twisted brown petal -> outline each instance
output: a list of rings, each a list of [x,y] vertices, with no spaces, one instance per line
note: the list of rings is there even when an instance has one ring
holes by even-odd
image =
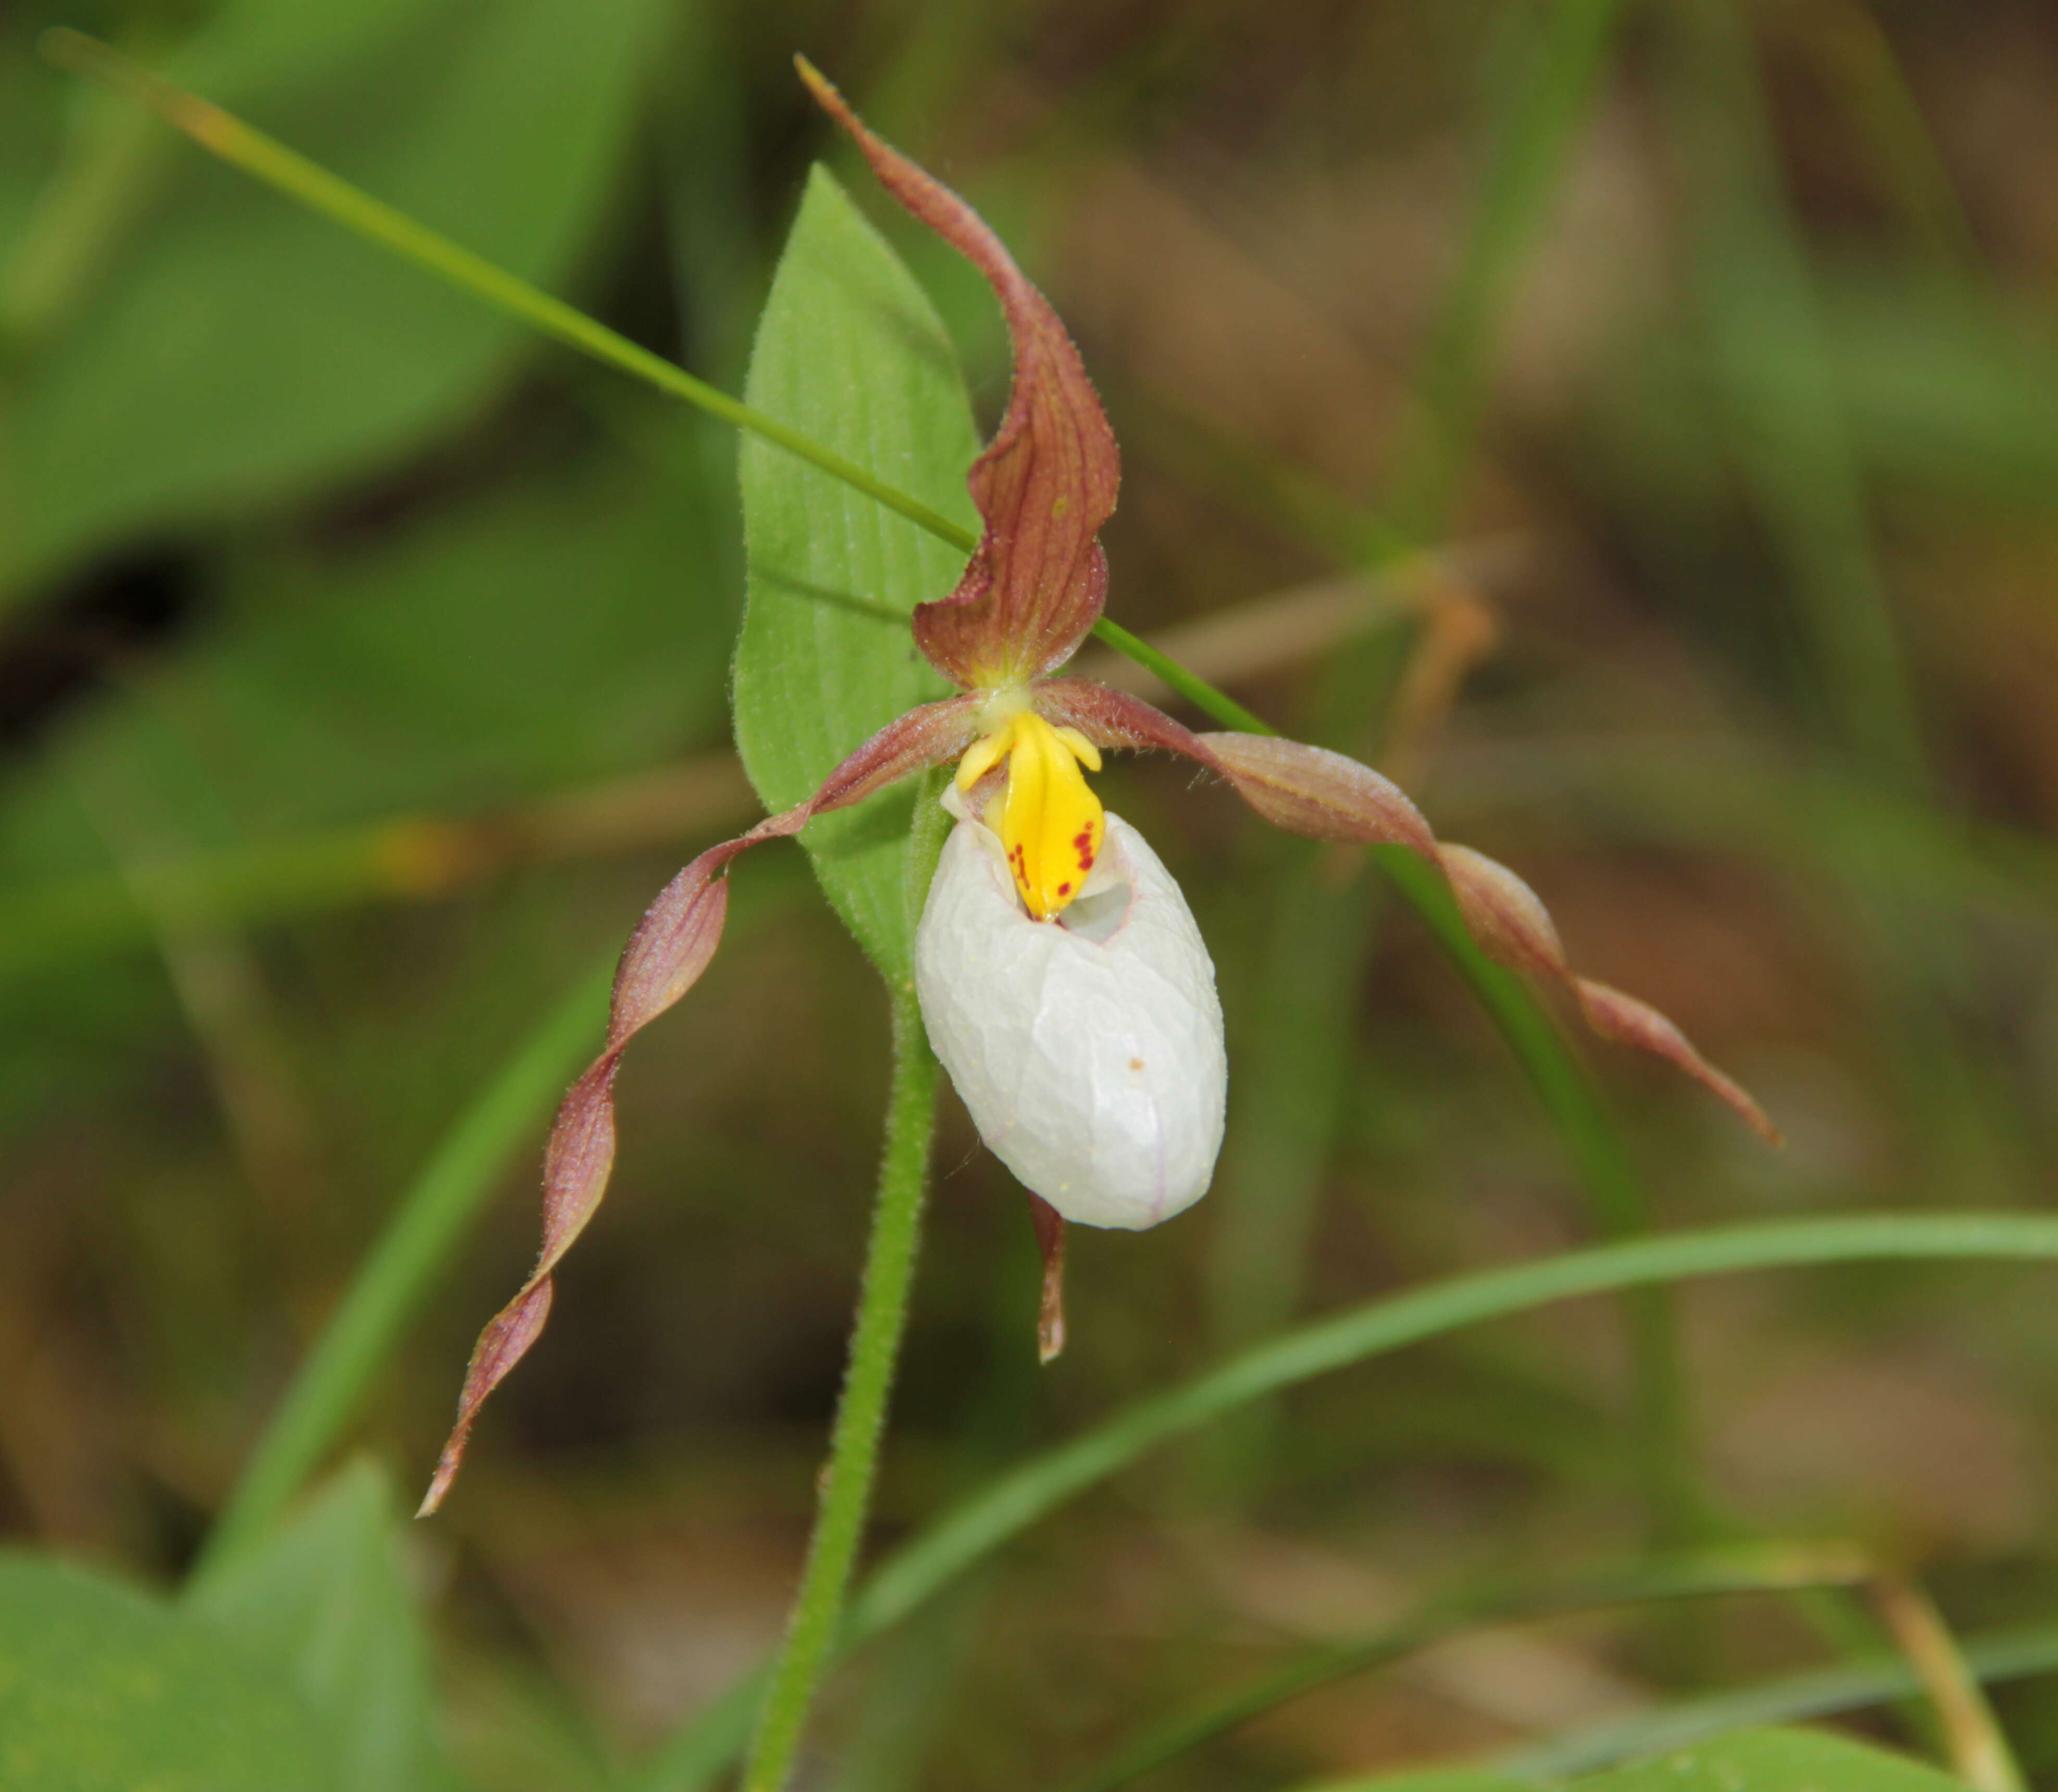
[[[985,528],[956,592],[916,609],[912,623],[917,645],[936,667],[963,688],[1020,684],[1069,658],[1099,617],[1104,603],[1107,570],[1096,536],[1115,505],[1119,474],[1118,446],[1075,347],[1051,304],[1022,274],[995,233],[962,199],[870,132],[835,89],[804,59],[796,59],[801,75],[817,101],[854,139],[885,188],[909,212],[963,253],[990,281],[1002,306],[1013,346],[1014,368],[1010,402],[996,435],[969,471],[968,486]]]
[[[541,1334],[552,1303],[552,1272],[594,1215],[606,1190],[616,1146],[612,1088],[622,1055],[635,1033],[678,1001],[704,972],[719,942],[726,911],[726,867],[740,853],[763,841],[794,835],[814,815],[854,803],[908,775],[957,756],[975,735],[976,699],[962,696],[912,710],[871,738],[836,767],[809,799],[701,854],[667,885],[631,935],[616,973],[604,1049],[574,1084],[560,1106],[545,1152],[542,1247],[536,1266],[521,1290],[483,1330],[467,1368],[455,1423],[417,1516],[436,1510],[455,1477],[479,1409]]]
[[[1759,1104],[1739,1084],[1705,1060],[1676,1025],[1648,1004],[1571,970],[1547,910],[1529,886],[1508,868],[1466,846],[1440,843],[1436,853],[1470,930],[1489,955],[1518,970],[1555,978],[1571,992],[1588,1025],[1601,1036],[1661,1057],[1694,1079],[1734,1110],[1770,1144],[1779,1145],[1782,1136]]]
[[[1703,1058],[1676,1025],[1650,1005],[1571,970],[1549,914],[1533,891],[1511,870],[1468,847],[1438,842],[1414,806],[1394,785],[1367,767],[1327,750],[1274,737],[1225,732],[1193,733],[1138,699],[1079,680],[1055,680],[1034,687],[1037,709],[1055,723],[1076,728],[1102,747],[1162,748],[1187,755],[1228,780],[1254,811],[1285,830],[1325,841],[1403,845],[1438,865],[1448,878],[1468,929],[1488,956],[1519,972],[1558,981],[1569,991],[1589,1026],[1601,1036],[1662,1057],[1702,1084],[1771,1144],[1781,1136],[1758,1103],[1741,1086]]]

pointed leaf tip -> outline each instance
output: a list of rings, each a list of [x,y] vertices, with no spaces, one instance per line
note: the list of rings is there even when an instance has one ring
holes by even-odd
[[[995,438],[971,466],[967,483],[985,528],[954,593],[916,610],[916,641],[930,660],[963,688],[1019,684],[1053,668],[1072,654],[1099,617],[1106,597],[1106,566],[1096,536],[1115,506],[1119,478],[1119,450],[1076,347],[1050,303],[1023,276],[996,235],[962,198],[870,131],[833,86],[802,57],[796,66],[815,99],[852,138],[884,186],[904,208],[969,259],[991,284],[1003,310],[1013,347],[1014,375],[1008,406]]]

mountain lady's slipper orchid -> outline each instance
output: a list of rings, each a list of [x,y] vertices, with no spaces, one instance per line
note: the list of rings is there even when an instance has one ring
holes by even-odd
[[[539,1335],[550,1307],[553,1271],[598,1206],[614,1154],[612,1082],[629,1040],[691,988],[715,952],[725,915],[727,866],[740,854],[928,767],[958,762],[946,805],[956,818],[916,934],[917,990],[928,1030],[984,1140],[1028,1187],[1047,1263],[1042,1347],[1047,1359],[1063,1342],[1059,1292],[1064,1222],[1142,1229],[1178,1213],[1206,1192],[1222,1133],[1226,1069],[1212,966],[1179,890],[1134,829],[1103,811],[1086,779],[1107,749],[1162,749],[1182,755],[1223,780],[1268,822],[1317,841],[1404,846],[1442,869],[1472,936],[1498,961],[1564,986],[1594,1031],[1666,1058],[1712,1091],[1769,1140],[1778,1136],[1757,1104],[1651,1007],[1572,972],[1543,904],[1514,874],[1468,848],[1439,842],[1407,796],[1374,770],[1337,754],[1277,737],[1190,731],[1142,700],[1085,680],[1053,676],[1101,616],[1108,573],[1097,534],[1115,507],[1119,459],[1112,434],[1070,335],[990,229],[960,198],[870,133],[832,87],[803,61],[801,74],[898,202],[971,260],[995,290],[1013,343],[1013,386],[1000,427],[967,476],[983,532],[955,591],[914,611],[914,642],[960,694],[912,709],[855,749],[807,801],[702,854],[666,886],[631,937],[617,973],[604,1050],[565,1097],[546,1150],[543,1248],[530,1279],[480,1335],[423,1512],[433,1511],[448,1490],[480,1405]]]

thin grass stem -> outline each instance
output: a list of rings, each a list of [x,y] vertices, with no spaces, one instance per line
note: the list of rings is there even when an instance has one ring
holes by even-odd
[[[1882,1575],[1872,1584],[1873,1603],[1884,1625],[1909,1663],[1933,1706],[1953,1770],[1973,1792],[2028,1792],[2027,1782],[1993,1710],[1948,1624],[1925,1589],[1912,1578]]]
[[[2034,1213],[1848,1214],[1639,1238],[1464,1275],[1371,1301],[1294,1329],[1169,1392],[1131,1405],[1099,1425],[999,1477],[882,1564],[852,1600],[838,1647],[852,1647],[896,1624],[969,1568],[1065,1504],[1158,1448],[1246,1405],[1321,1375],[1480,1323],[1513,1317],[1558,1302],[1710,1276],[1786,1268],[1897,1261],[2058,1261],[2058,1217]],[[703,1785],[739,1742],[733,1693],[688,1723],[634,1782],[640,1792],[678,1792]]]
[[[1558,0],[1536,26],[1520,78],[1497,112],[1500,123],[1462,255],[1441,303],[1426,353],[1416,428],[1393,482],[1389,513],[1403,535],[1419,541],[1440,532],[1472,453],[1486,392],[1489,358],[1520,270],[1606,69],[1623,0]]]
[[[1788,1592],[1798,1588],[1852,1584],[1866,1576],[1869,1565],[1860,1552],[1839,1544],[1772,1543],[1684,1555],[1574,1577],[1482,1587],[1429,1601],[1411,1616],[1372,1635],[1311,1649],[1277,1671],[1206,1705],[1155,1724],[1113,1757],[1064,1783],[1063,1792],[1110,1792],[1295,1698],[1464,1633],[1487,1627],[1620,1607],[1726,1595]]]
[[[977,544],[971,533],[800,432],[693,375],[335,175],[218,107],[168,82],[101,42],[68,28],[45,31],[38,43],[46,58],[139,103],[218,157],[359,235],[558,340],[792,453],[967,552]]]
[[[1517,1778],[1551,1782],[1587,1774],[1627,1760],[1663,1753],[1738,1730],[1845,1714],[1902,1699],[1922,1691],[1916,1671],[1902,1656],[1887,1656],[1846,1663],[1713,1694],[1583,1727],[1525,1747],[1494,1764]],[[1978,1635],[1965,1639],[1961,1653],[1970,1672],[1981,1684],[2058,1673],[2058,1627],[2037,1626]],[[1325,1792],[1345,1792],[1332,1781]]]

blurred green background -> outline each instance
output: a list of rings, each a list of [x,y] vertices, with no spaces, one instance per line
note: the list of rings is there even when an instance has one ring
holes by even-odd
[[[57,22],[117,43],[349,178],[731,391],[811,160],[851,166],[792,77],[801,50],[1000,229],[1080,340],[1125,448],[1110,612],[1305,738],[1373,755],[1448,836],[1505,859],[1550,902],[1581,968],[1649,997],[1751,1086],[1790,1140],[1774,1157],[1690,1087],[1623,1053],[1592,1053],[1623,1155],[1597,1169],[1573,1159],[1508,1053],[1413,921],[1359,864],[1269,835],[1164,764],[1125,763],[1102,782],[1180,876],[1214,951],[1231,1034],[1230,1139],[1215,1190],[1192,1215],[1142,1237],[1075,1232],[1071,1346],[1035,1370],[1034,1251],[1024,1201],[948,1112],[880,1520],[888,1537],[933,1514],[1000,1465],[1312,1311],[1647,1222],[1662,1228],[1853,1207],[2044,1206],[2058,1166],[2058,18],[2028,0],[18,0],[0,10],[0,1525],[14,1538],[169,1586],[190,1565],[239,1466],[381,1222],[466,1104],[616,946],[679,862],[753,814],[727,743],[725,685],[742,584],[734,447],[726,432],[443,290],[58,72],[34,53]],[[2058,1615],[2058,1391],[2048,1279],[1911,1266],[1753,1278],[1685,1290],[1677,1384],[1591,1303],[1489,1328],[1322,1381],[1155,1458],[1033,1532],[836,1683],[820,1745],[856,1789],[1051,1784],[1103,1757],[1146,1718],[1463,1581],[1620,1557],[1646,1540],[1830,1535],[1926,1567],[1953,1624],[1969,1632]],[[735,882],[731,933],[691,1000],[638,1045],[612,1200],[559,1279],[558,1318],[499,1398],[447,1514],[407,1539],[431,1613],[443,1730],[481,1786],[606,1785],[777,1640],[840,1370],[885,1088],[884,1002],[790,850],[756,855]],[[1158,1783],[1206,1789],[1506,1747],[1825,1656],[1822,1625],[1770,1601],[1475,1639],[1284,1707],[1166,1770]],[[524,1120],[495,1198],[379,1382],[355,1434],[410,1490],[425,1478],[476,1328],[518,1283],[534,1243],[534,1159],[544,1114]],[[1005,398],[1007,349],[970,269],[851,184],[934,298],[963,354],[983,423]],[[2058,1679],[1998,1696],[2032,1774],[2058,1784]]]

